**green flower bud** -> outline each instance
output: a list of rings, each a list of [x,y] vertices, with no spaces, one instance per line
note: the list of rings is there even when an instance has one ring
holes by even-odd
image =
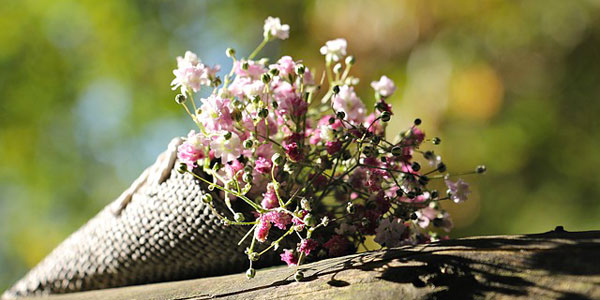
[[[187,98],[185,95],[181,94],[177,94],[175,98],[176,103],[180,104],[184,104],[186,102]]]
[[[243,214],[238,212],[234,214],[234,220],[237,222],[242,222],[246,219],[245,218]]]
[[[252,148],[253,144],[253,141],[250,139],[248,139],[243,142],[243,146],[245,149],[249,149]]]
[[[294,276],[295,280],[295,281],[299,282],[303,280],[304,279],[304,275],[303,272],[298,270],[295,274]]]
[[[262,80],[264,84],[268,84],[271,80],[271,76],[269,74],[265,73],[263,75],[262,73],[261,80]]]
[[[485,173],[487,169],[485,165],[480,165],[476,167],[476,173],[480,174]]]
[[[396,146],[391,149],[391,151],[392,155],[397,156],[395,157],[400,156],[402,155],[402,148],[398,146]]]
[[[354,214],[356,211],[356,209],[353,203],[349,202],[348,203],[346,209],[346,211],[350,214]]]
[[[256,274],[256,270],[253,268],[249,268],[246,272],[246,276],[249,280],[250,279],[254,278]]]
[[[249,68],[249,63],[246,61],[245,60],[242,64],[242,70],[248,70]]]
[[[253,181],[253,177],[251,173],[247,172],[243,174],[242,179],[243,181],[247,183],[251,183]]]
[[[298,75],[302,75],[304,74],[306,70],[304,65],[300,64],[296,65],[296,66],[295,70]]]
[[[225,139],[228,140],[232,137],[232,133],[230,132],[226,132],[224,136]]]
[[[439,145],[441,143],[441,139],[438,137],[436,137],[432,139],[432,143],[435,145]]]
[[[213,200],[213,199],[212,195],[207,193],[208,194],[204,194],[201,198],[202,201],[207,204],[211,203]]]
[[[355,59],[354,56],[347,56],[345,60],[345,63],[348,65],[353,65],[355,63]]]
[[[178,170],[178,171],[180,174],[184,174],[187,170],[187,165],[184,163],[180,163]]]
[[[339,119],[344,119],[345,117],[345,113],[343,111],[340,111],[336,112],[336,117]]]
[[[316,225],[316,221],[315,217],[312,214],[308,213],[304,218],[304,223],[311,227]]]
[[[235,55],[235,50],[232,48],[227,48],[226,51],[226,56],[229,57],[234,57]]]
[[[340,87],[337,85],[335,85],[332,90],[333,90],[333,93],[337,95],[340,91]]]
[[[391,118],[391,114],[389,112],[385,111],[381,114],[381,120],[384,122],[389,122]]]
[[[264,108],[259,111],[258,116],[263,119],[268,117],[269,112],[267,108]]]

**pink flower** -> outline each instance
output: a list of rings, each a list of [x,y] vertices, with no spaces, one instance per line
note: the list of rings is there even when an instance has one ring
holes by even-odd
[[[384,75],[385,76],[381,76],[380,80],[371,82],[371,87],[380,95],[384,97],[388,97],[392,95],[396,89],[395,85],[391,79]]]
[[[206,129],[213,131],[221,130],[230,131],[233,129],[233,120],[231,115],[231,111],[229,107],[230,103],[230,99],[223,99],[215,95],[212,95],[207,98],[201,99],[201,114],[197,116],[199,120]]]
[[[269,67],[274,68],[275,68],[279,71],[279,75],[282,79],[283,78],[287,79],[290,74],[295,75],[295,67],[296,65],[291,56],[283,56],[278,60],[277,64],[274,64]]]
[[[261,201],[261,205],[266,209],[271,209],[279,206],[279,204],[277,196],[272,183],[268,183],[270,184],[267,184],[267,189],[265,193],[263,193],[263,200]]]
[[[223,131],[219,131],[215,133],[216,135],[210,143],[211,150],[213,150],[216,158],[220,157],[223,163],[235,160],[241,155],[241,151],[242,149],[240,139],[236,133]],[[228,133],[232,135],[228,139],[227,137]]]
[[[326,143],[326,149],[328,154],[331,155],[335,154],[336,153],[340,150],[342,146],[342,142],[338,141],[329,141],[327,142]]]
[[[202,85],[206,86],[210,86],[218,71],[220,70],[220,66],[216,65],[213,69],[203,64],[193,52],[187,51],[183,57],[177,57],[177,62],[178,68],[172,71],[176,77],[171,83],[174,90],[180,87],[183,94],[190,92],[190,90],[195,92],[199,91]]]
[[[256,228],[254,233],[257,240],[261,242],[265,242],[268,236],[270,228],[271,228],[271,223],[265,219],[261,217],[259,222]]]
[[[303,220],[304,218],[308,213],[306,210],[302,210],[297,213],[297,216],[292,219],[292,222],[294,225],[300,227],[298,228],[301,232],[304,228],[305,224]]]
[[[332,104],[334,111],[339,112],[345,112],[345,119],[355,124],[363,123],[365,117],[366,111],[365,105],[363,103],[354,91],[354,88],[350,86],[345,85],[340,88],[340,92],[332,97]]]
[[[284,249],[284,252],[280,254],[281,260],[287,263],[288,266],[296,266],[298,262],[298,258],[295,256],[293,251],[288,249]]]
[[[299,96],[294,94],[293,96],[282,99],[279,104],[279,108],[280,114],[287,114],[296,118],[306,114],[308,107],[308,103]]]
[[[311,251],[315,249],[318,245],[318,242],[312,239],[302,239],[302,240],[298,248],[299,253],[300,252],[304,252],[307,255],[309,255]]]
[[[227,177],[233,179],[235,178],[237,173],[237,179],[241,179],[242,174],[241,170],[243,170],[244,166],[239,160],[235,159],[224,165],[227,176]]]
[[[340,235],[334,235],[332,238],[325,243],[323,245],[324,248],[328,249],[329,256],[332,257],[341,256],[349,253],[351,249],[350,248],[350,242],[344,237]]]
[[[236,62],[234,66],[234,71],[236,75],[245,77],[249,77],[255,80],[260,80],[261,75],[266,72],[267,72],[267,70],[264,66],[264,65],[259,62],[251,60],[247,60],[249,61],[237,61]],[[248,63],[248,68],[247,70],[243,70],[242,65],[246,62]]]
[[[274,224],[274,225],[280,229],[284,230],[292,221],[292,216],[282,211],[273,211],[263,214],[263,218]]]
[[[460,178],[455,182],[450,181],[447,177],[445,180],[446,185],[448,186],[448,190],[451,195],[450,194],[450,199],[456,203],[458,203],[463,202],[467,200],[467,197],[471,192],[469,188],[469,184]]]
[[[273,163],[269,160],[263,157],[259,157],[256,161],[254,170],[259,173],[262,174],[266,174],[270,172],[271,172],[272,164]]]
[[[421,228],[425,228],[428,227],[431,222],[432,221],[436,218],[438,214],[437,210],[431,207],[426,207],[422,209],[415,212],[417,216],[417,218],[416,222]]]
[[[204,158],[205,154],[204,150],[206,145],[206,142],[204,138],[201,134],[197,134],[192,129],[189,133],[186,141],[178,147],[177,156],[180,162],[187,164],[188,170],[192,170],[196,165],[198,160]]]
[[[288,144],[284,144],[283,147],[288,158],[293,162],[297,162],[303,159],[303,155],[296,142],[293,142]]]

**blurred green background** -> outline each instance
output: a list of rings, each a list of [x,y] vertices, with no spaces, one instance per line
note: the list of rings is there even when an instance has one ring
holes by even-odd
[[[469,177],[474,193],[469,201],[459,206],[449,204],[457,227],[452,236],[543,232],[563,224],[567,230],[600,229],[600,186],[597,171],[600,167],[600,1],[553,0],[523,1],[368,0],[268,1],[0,1],[0,291],[5,289],[46,255],[56,245],[118,195],[164,149],[172,137],[186,134],[192,124],[173,100],[175,93],[169,88],[176,57],[188,49],[195,51],[206,63],[230,66],[223,49],[233,47],[241,54],[250,52],[261,39],[263,19],[275,15],[291,26],[290,40],[270,44],[263,53],[274,59],[284,53],[322,70],[322,57],[317,50],[327,40],[343,36],[349,41],[349,52],[358,57],[354,74],[362,78],[360,95],[372,105],[370,82],[386,73],[400,87],[392,99],[396,114],[391,128],[404,128],[416,117],[422,118],[428,135],[443,137],[439,150],[452,171],[466,171],[483,162],[490,168],[487,175]]]

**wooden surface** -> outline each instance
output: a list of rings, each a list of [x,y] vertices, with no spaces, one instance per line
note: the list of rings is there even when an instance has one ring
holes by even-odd
[[[566,232],[558,228],[551,232],[533,235],[472,237],[413,247],[402,247],[384,251],[375,251],[321,261],[303,266],[306,277],[301,283],[293,280],[295,268],[281,267],[258,271],[255,279],[248,280],[241,274],[184,281],[154,284],[47,297],[45,299],[209,299],[217,298],[238,299],[466,299],[474,298],[589,299],[600,299],[600,231],[578,232]]]

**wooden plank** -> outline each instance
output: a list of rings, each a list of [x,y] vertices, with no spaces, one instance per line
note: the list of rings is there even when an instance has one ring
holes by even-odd
[[[368,252],[316,262],[302,266],[306,278],[301,282],[294,282],[295,268],[281,267],[258,271],[255,279],[249,280],[241,274],[102,290],[46,297],[42,299],[211,299],[216,298],[245,299],[410,299],[449,298],[456,299],[479,298],[513,298],[600,299],[600,231],[570,232],[557,228],[557,230],[542,234],[511,236],[497,236],[475,237],[444,241],[428,245],[408,246],[388,250]]]

